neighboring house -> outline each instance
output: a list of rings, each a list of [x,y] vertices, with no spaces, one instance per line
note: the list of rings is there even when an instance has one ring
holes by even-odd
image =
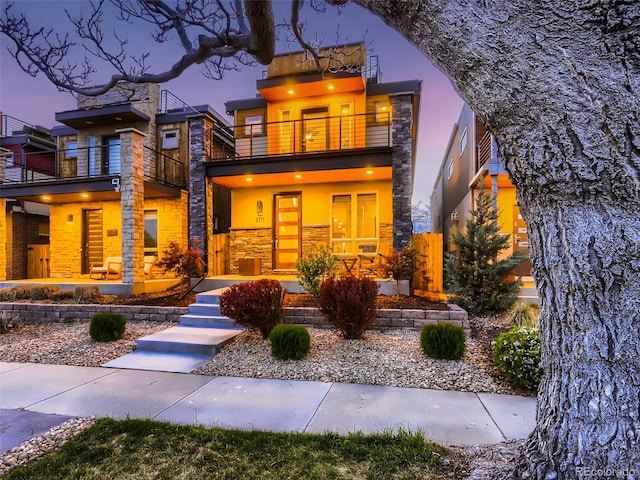
[[[37,203],[12,199],[8,199],[0,212],[0,233],[6,241],[0,243],[10,254],[6,256],[5,270],[7,279],[42,278],[49,276],[49,206]],[[7,182],[18,183],[25,179],[36,179],[49,177],[55,170],[55,142],[46,128],[29,124],[12,116],[0,114],[0,155],[5,161],[0,160],[0,169],[4,169],[4,176]]]
[[[500,232],[511,239],[511,248],[502,253],[506,256],[516,252],[529,255],[527,227],[520,214],[516,196],[516,191],[500,161],[495,140],[466,103],[452,131],[445,155],[434,185],[431,200],[432,232],[443,233],[444,252],[451,252],[454,248],[451,242],[452,232],[464,228],[466,220],[470,218],[470,212],[475,206],[474,200],[481,188],[496,196],[499,215]],[[529,260],[525,260],[515,269],[515,273],[530,282],[531,264]]]
[[[400,250],[411,241],[411,201],[416,150],[416,137],[421,88],[421,81],[382,83],[377,68],[371,70],[363,43],[331,48],[335,63],[342,67],[333,73],[332,65],[323,64],[325,71],[319,72],[311,56],[303,52],[277,55],[268,67],[265,78],[256,81],[258,97],[226,102],[227,113],[234,115],[235,155],[223,155],[206,163],[206,172],[211,181],[231,190],[231,225],[229,243],[231,273],[241,271],[241,259],[256,259],[262,273],[290,273],[296,270],[296,261],[304,255],[320,248],[330,248],[337,254],[348,256],[375,252],[381,243]]]
[[[220,115],[208,106],[190,107],[156,85],[137,85],[130,88],[115,89],[99,97],[79,97],[77,110],[56,113],[56,120],[65,126],[54,127],[51,134],[57,141],[57,150],[53,143],[54,168],[37,176],[31,175],[32,163],[30,159],[23,168],[28,174],[15,179],[5,161],[0,163],[1,202],[5,204],[8,198],[48,206],[50,219],[50,235],[49,276],[53,278],[77,278],[89,274],[91,265],[103,262],[106,257],[122,257],[122,283],[135,286],[145,281],[143,256],[159,256],[171,241],[187,247],[190,237],[190,203],[209,203],[189,196],[190,190],[202,191],[206,182],[202,167],[202,155],[215,156],[216,149],[233,150],[233,138],[213,132],[213,125],[225,124]],[[229,223],[229,204],[223,200],[229,193],[215,192],[222,199],[210,213],[215,213],[223,226]],[[14,254],[12,250],[0,253],[0,279],[6,278],[6,259]],[[200,237],[199,245],[209,262],[208,238]],[[0,237],[7,235],[7,221],[0,225]],[[188,162],[194,157],[199,159],[200,169]]]

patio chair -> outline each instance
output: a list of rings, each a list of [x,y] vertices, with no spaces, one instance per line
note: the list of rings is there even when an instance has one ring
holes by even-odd
[[[98,279],[102,280],[107,279],[109,275],[113,275],[117,278],[120,278],[121,274],[122,266],[122,257],[106,257],[102,264],[98,263],[91,263],[90,270],[89,278],[93,278],[93,275],[101,275]]]
[[[144,256],[144,272],[145,278],[149,278],[149,279],[153,278],[153,269],[155,266],[157,260],[157,256]]]
[[[378,242],[378,246],[375,254],[363,253],[358,254],[360,275],[367,276],[371,276],[375,278],[382,278],[385,272],[384,272],[390,253],[390,246],[389,242],[383,242]]]

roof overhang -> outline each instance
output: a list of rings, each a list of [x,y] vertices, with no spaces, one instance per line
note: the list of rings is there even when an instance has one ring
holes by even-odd
[[[268,101],[273,101],[296,98],[309,97],[358,91],[361,92],[365,90],[366,82],[365,78],[359,73],[355,73],[341,72],[332,74],[330,73],[314,72],[301,75],[276,77],[256,81],[257,88],[262,97]]]
[[[123,127],[128,126],[134,123],[145,122],[149,122],[150,116],[136,109],[134,105],[130,103],[122,103],[124,104],[111,105],[88,109],[80,109],[55,113],[55,120],[78,130],[100,126],[119,126]]]

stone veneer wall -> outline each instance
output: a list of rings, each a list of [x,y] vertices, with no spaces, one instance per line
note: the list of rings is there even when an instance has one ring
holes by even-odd
[[[262,274],[268,274],[273,273],[272,260],[272,231],[270,227],[264,228],[236,229],[230,230],[229,242],[230,264],[231,273],[235,274],[239,273],[239,259],[245,257],[258,258],[262,258]]]
[[[7,302],[0,304],[0,310],[17,314],[22,321],[36,322],[41,323],[62,321],[66,318],[83,321],[88,321],[97,313],[110,312],[119,313],[128,321],[138,321],[179,322],[180,316],[187,313],[188,307],[129,306],[121,305],[87,304],[43,304]],[[379,309],[378,314],[372,325],[372,329],[384,330],[404,328],[418,330],[427,324],[450,323],[462,326],[469,336],[470,328],[467,312],[456,305],[449,305],[449,310],[389,309]],[[302,307],[285,307],[284,322],[303,325],[317,328],[333,328],[328,322],[325,315],[316,308]]]
[[[392,159],[393,205],[394,230],[393,235],[393,248],[398,251],[410,244],[413,227],[411,219],[411,205],[412,191],[414,143],[413,126],[413,93],[390,94],[393,116],[393,129],[392,133],[393,147]]]
[[[322,248],[327,249],[330,245],[330,229],[329,225],[303,225],[302,230],[302,255],[304,256],[316,252]]]

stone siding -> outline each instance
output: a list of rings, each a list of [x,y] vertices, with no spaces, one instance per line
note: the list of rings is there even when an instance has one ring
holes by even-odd
[[[413,169],[414,145],[413,118],[413,94],[407,93],[389,95],[392,104],[393,126],[392,136],[393,144],[392,165],[393,197],[393,217],[394,221],[393,248],[398,251],[410,244],[413,227],[411,217],[411,209]]]
[[[230,263],[231,273],[235,274],[239,273],[239,259],[247,257],[254,258],[260,258],[262,261],[262,274],[269,274],[273,273],[272,260],[272,231],[270,227],[265,228],[232,229],[230,233]]]

